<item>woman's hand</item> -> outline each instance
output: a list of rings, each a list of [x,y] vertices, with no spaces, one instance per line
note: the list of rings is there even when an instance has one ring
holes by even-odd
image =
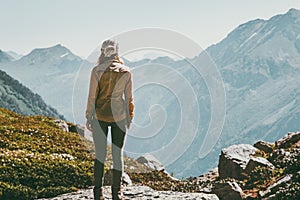
[[[127,123],[127,129],[129,129],[131,125],[131,121],[130,123]]]
[[[90,131],[92,132],[93,131],[92,128],[91,124],[87,119],[86,124],[86,128]]]

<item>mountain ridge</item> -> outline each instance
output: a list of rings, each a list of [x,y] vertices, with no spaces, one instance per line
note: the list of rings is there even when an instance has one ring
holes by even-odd
[[[64,119],[63,115],[59,114],[55,109],[47,105],[40,96],[21,84],[19,82],[8,75],[4,71],[0,70],[0,83],[1,81],[0,90],[0,107],[9,109],[18,113],[28,115],[43,115],[56,117],[62,119]]]

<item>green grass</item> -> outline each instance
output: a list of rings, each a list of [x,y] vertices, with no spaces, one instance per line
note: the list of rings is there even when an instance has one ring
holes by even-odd
[[[87,141],[76,133],[62,131],[56,125],[53,118],[41,116],[23,116],[7,110],[0,108],[0,199],[31,199],[45,197],[55,196],[59,194],[76,190],[76,188],[85,188],[92,185],[93,155],[91,152],[93,146],[91,142]]]
[[[6,109],[0,108],[0,200],[13,199],[33,199],[45,197],[53,197],[63,193],[75,191],[79,188],[86,188],[93,185],[93,173],[94,147],[93,143],[80,136],[76,133],[62,131],[57,125],[52,117],[38,116],[26,116],[20,115]],[[145,172],[150,170],[148,168],[129,157],[124,157],[125,172]],[[105,164],[105,172],[112,164],[112,159],[110,146],[108,146],[108,152]]]

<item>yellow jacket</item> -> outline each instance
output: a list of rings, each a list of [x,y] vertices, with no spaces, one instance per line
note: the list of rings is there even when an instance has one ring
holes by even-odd
[[[86,116],[87,120],[91,122],[91,120],[95,118],[95,119],[108,122],[116,122],[125,119],[130,123],[134,115],[133,113],[134,107],[132,92],[132,78],[131,73],[128,67],[124,65],[117,60],[108,60],[103,63],[94,67],[91,73],[90,81],[90,85],[87,105],[86,112]]]

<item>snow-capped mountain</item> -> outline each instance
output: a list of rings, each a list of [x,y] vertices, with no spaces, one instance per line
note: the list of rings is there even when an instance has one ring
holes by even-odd
[[[3,51],[0,49],[0,63],[5,63],[10,62],[14,60],[14,58],[7,53]]]
[[[43,48],[35,49],[27,55],[23,56],[21,59],[5,64],[0,65],[0,68],[35,92],[41,95],[46,102],[51,105],[64,115],[68,120],[72,121],[73,114],[72,113],[72,93],[76,75],[79,68],[84,62],[81,58],[75,55],[67,48],[59,44],[49,48]]]
[[[34,93],[29,89],[21,84],[16,80],[11,77],[4,72],[0,70],[0,107],[5,108],[11,110],[20,114],[29,115],[39,115],[50,116],[62,119],[64,119],[64,117],[58,113],[55,109],[45,103],[41,97],[38,94]]]

